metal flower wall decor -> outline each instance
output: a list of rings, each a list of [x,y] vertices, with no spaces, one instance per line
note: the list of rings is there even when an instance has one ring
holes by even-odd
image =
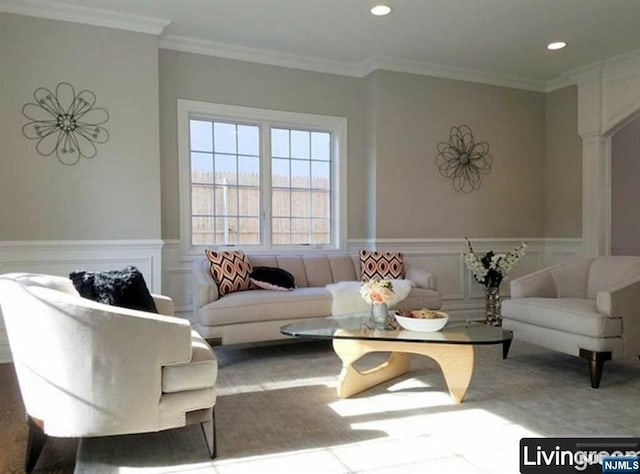
[[[441,142],[437,144],[438,153],[436,161],[439,170],[442,175],[453,180],[452,185],[455,190],[468,193],[480,188],[481,183],[480,174],[489,174],[492,164],[492,158],[489,152],[489,144],[485,142],[475,142],[472,131],[468,125],[453,126],[450,130],[448,142]]]
[[[92,91],[83,90],[76,95],[74,88],[71,84],[64,82],[58,84],[54,93],[47,88],[41,87],[35,90],[34,95],[35,103],[26,103],[22,109],[22,113],[30,121],[22,127],[22,134],[28,139],[37,140],[36,149],[41,155],[48,156],[54,154],[60,162],[66,165],[74,165],[79,161],[80,157],[91,158],[95,157],[97,153],[96,143],[101,144],[107,142],[109,135],[108,131],[101,126],[109,120],[109,115],[106,109],[94,106],[96,102],[96,96]]]

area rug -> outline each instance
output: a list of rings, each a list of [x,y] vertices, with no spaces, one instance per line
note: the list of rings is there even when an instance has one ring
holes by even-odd
[[[586,361],[514,341],[508,360],[501,359],[501,346],[477,347],[474,376],[463,403],[456,406],[450,399],[440,370],[430,358],[414,356],[410,373],[349,399],[338,400],[335,389],[340,362],[327,343],[306,343],[248,349],[217,349],[220,362],[217,414],[218,458],[210,461],[199,426],[150,434],[82,440],[80,444],[75,473],[179,473],[202,472],[225,473],[250,472],[399,472],[518,473],[518,445],[522,437],[555,436],[639,436],[640,411],[635,408],[640,386],[640,361],[606,363],[600,390],[590,388]],[[382,355],[374,355],[361,363],[368,366],[380,362]]]

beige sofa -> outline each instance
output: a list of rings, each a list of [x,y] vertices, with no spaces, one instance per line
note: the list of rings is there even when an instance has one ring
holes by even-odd
[[[582,357],[588,360],[592,387],[598,388],[604,362],[611,359],[619,359],[640,356],[640,257],[618,256],[580,258],[555,265],[511,281],[511,299],[502,304],[503,328],[514,330],[514,338],[567,354]]]
[[[331,283],[360,280],[360,258],[347,255],[316,255],[312,256],[290,255],[271,255],[267,256],[248,256],[252,266],[266,266],[282,268],[293,274],[297,287],[291,291],[250,290],[227,294],[219,298],[217,287],[210,273],[210,264],[205,257],[195,262],[195,290],[194,294],[196,310],[195,327],[210,343],[224,345],[279,340],[288,338],[279,332],[280,327],[288,323],[313,318],[330,317],[332,309],[332,296],[325,286]],[[436,309],[441,308],[441,298],[437,291],[435,278],[426,271],[406,266],[405,277],[413,282],[414,287],[401,305],[414,308],[425,307]]]

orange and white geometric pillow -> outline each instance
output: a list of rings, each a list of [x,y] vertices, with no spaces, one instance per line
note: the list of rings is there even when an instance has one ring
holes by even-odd
[[[360,250],[361,274],[361,280],[366,282],[373,278],[382,279],[404,279],[403,253],[399,252],[381,252],[365,250]]]
[[[251,289],[252,285],[250,278],[252,267],[247,257],[243,252],[238,250],[232,251],[215,251],[206,249],[205,254],[211,264],[210,270],[213,278],[217,284],[220,296],[234,292]]]

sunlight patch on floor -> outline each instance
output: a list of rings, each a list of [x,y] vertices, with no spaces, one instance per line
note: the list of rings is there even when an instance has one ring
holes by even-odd
[[[300,387],[324,385],[325,387],[336,388],[336,376],[323,376],[317,377],[298,378],[289,380],[271,382],[256,384],[239,384],[218,388],[218,396],[224,396],[245,393],[249,393]]]
[[[312,449],[296,451],[238,459],[233,459],[215,462],[216,473],[225,474],[248,473],[253,474],[257,473],[286,472],[318,472],[345,473],[350,471],[333,455],[327,449]]]
[[[411,438],[395,439],[383,438],[372,441],[356,443],[330,448],[331,452],[352,472],[379,468],[383,466],[394,466],[404,464],[422,462],[452,456],[452,452],[435,438],[431,437],[413,437]]]
[[[449,445],[454,454],[465,454],[477,447],[482,450],[496,446],[502,448],[524,437],[540,437],[541,435],[520,425],[482,409],[471,409],[455,412],[424,414],[404,417],[397,415],[393,418],[357,422],[350,425],[353,430],[383,431],[391,438],[404,438],[428,436],[437,437],[438,441]],[[517,443],[512,447],[518,452]]]
[[[211,462],[203,462],[201,463],[190,463],[179,465],[156,467],[149,466],[143,467],[132,467],[122,466],[117,468],[116,472],[119,474],[138,474],[142,473],[147,474],[171,474],[207,472],[209,473],[213,472]]]
[[[388,387],[386,392],[361,398],[357,395],[352,398],[338,400],[329,404],[329,407],[342,417],[354,416],[360,416],[369,414],[389,412],[400,412],[410,410],[455,405],[448,392],[437,389],[433,389],[422,381],[413,378],[399,382]]]

